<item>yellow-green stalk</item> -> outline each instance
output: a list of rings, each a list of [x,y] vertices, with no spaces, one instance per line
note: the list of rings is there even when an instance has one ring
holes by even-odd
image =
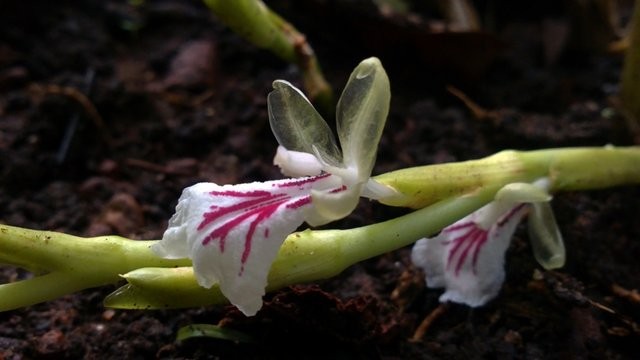
[[[626,52],[621,78],[620,100],[625,113],[630,119],[633,129],[637,131],[640,127],[640,3],[636,2],[631,20],[629,38],[629,45]]]
[[[296,28],[270,9],[260,0],[204,0],[208,7],[228,26],[237,33],[258,47],[267,49],[284,60],[297,65],[302,72],[305,90],[309,97],[324,111],[331,107],[332,99],[332,91],[329,85],[325,80],[314,52],[304,36]]]
[[[498,190],[508,183],[531,182],[542,177],[550,178],[552,192],[595,189],[620,185],[640,183],[640,147],[615,148],[608,146],[603,148],[582,148],[552,149],[526,152],[504,151],[483,159],[405,169],[376,176],[376,180],[397,190],[400,195],[385,202],[389,205],[421,208],[415,212],[387,221],[349,230],[302,231],[288,236],[269,274],[269,291],[289,285],[328,278],[336,275],[352,264],[406,246],[423,237],[433,234],[491,201]],[[37,276],[31,279],[0,285],[0,312],[41,302],[83,289],[117,282],[121,275],[128,283],[107,298],[104,305],[121,308],[165,308],[199,306],[226,302],[218,288],[206,289],[197,286],[189,260],[166,260],[156,257],[149,248],[156,241],[136,241],[114,236],[83,238],[59,233],[29,230],[0,224],[0,261],[30,270]]]

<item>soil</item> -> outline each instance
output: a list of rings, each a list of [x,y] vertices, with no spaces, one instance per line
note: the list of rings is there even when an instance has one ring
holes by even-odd
[[[298,69],[249,44],[221,24],[200,1],[149,1],[138,7],[127,1],[7,1],[0,14],[0,222],[14,226],[60,231],[83,236],[116,234],[136,239],[160,239],[182,189],[198,181],[233,183],[280,178],[278,170],[270,164],[277,145],[267,122],[266,96],[275,78],[302,84]],[[129,311],[103,308],[102,299],[119,285],[86,290],[56,300],[0,314],[0,359],[285,358],[451,359],[462,358],[638,358],[640,334],[639,266],[640,250],[640,188],[631,186],[590,192],[556,194],[552,204],[569,253],[565,268],[546,273],[534,262],[524,228],[520,227],[507,254],[507,278],[499,297],[478,309],[437,303],[441,290],[424,288],[423,275],[409,263],[410,247],[356,264],[336,278],[314,284],[301,284],[266,295],[264,309],[248,319],[230,305],[183,310]],[[548,19],[568,28],[568,15],[551,2],[541,2],[530,12],[515,11],[507,2],[496,2],[498,11],[478,2],[481,11],[496,15],[490,31],[464,34],[437,33],[417,24],[416,16],[382,15],[370,1],[314,1],[271,1],[267,2],[307,35],[332,86],[339,92],[353,67],[366,56],[379,56],[391,77],[393,100],[374,173],[417,165],[474,159],[505,149],[639,144],[612,105],[623,61],[619,55],[595,52],[567,41],[555,55],[545,50],[553,45],[540,29]],[[177,329],[195,323],[220,324],[252,337],[247,344],[207,337],[175,342]],[[352,216],[330,226],[338,228],[359,226],[397,216],[406,211],[364,202]],[[478,119],[465,104],[444,89],[452,84],[491,112]],[[1,267],[0,281],[7,282],[28,276],[21,269]],[[428,315],[432,321],[421,337],[411,338]],[[435,22],[426,9],[416,9],[423,22]]]

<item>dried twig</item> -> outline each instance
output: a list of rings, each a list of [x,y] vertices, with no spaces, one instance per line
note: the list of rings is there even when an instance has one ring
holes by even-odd
[[[53,84],[31,84],[29,90],[38,93],[48,95],[60,95],[68,97],[79,103],[83,108],[89,117],[94,123],[96,127],[102,130],[106,130],[105,124],[102,118],[93,104],[87,97],[87,96],[75,88],[68,86],[61,86]]]
[[[497,125],[500,121],[500,116],[494,111],[488,110],[482,107],[471,99],[471,98],[459,89],[453,86],[449,85],[446,88],[448,92],[463,102],[463,103],[469,110],[476,119],[481,120],[488,120]]]
[[[417,328],[412,336],[409,341],[412,342],[420,342],[424,337],[426,333],[433,323],[446,312],[449,307],[447,303],[441,304],[425,317],[421,323]]]
[[[613,284],[611,287],[612,292],[616,295],[634,303],[639,304],[640,304],[640,292],[637,291],[639,290],[633,289],[634,290],[629,290],[617,284]]]

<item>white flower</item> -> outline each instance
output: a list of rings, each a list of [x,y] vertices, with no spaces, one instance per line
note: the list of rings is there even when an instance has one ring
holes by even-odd
[[[357,205],[360,196],[375,198],[392,195],[396,193],[370,179],[377,147],[387,116],[390,96],[388,78],[378,59],[372,58],[362,61],[351,75],[337,106],[338,135],[342,149],[338,148],[331,130],[302,93],[288,82],[276,81],[268,98],[270,125],[280,145],[274,161],[287,176],[306,176],[299,178],[246,184],[221,186],[211,183],[200,183],[185,189],[162,240],[152,247],[158,255],[167,258],[191,258],[196,278],[200,285],[208,288],[217,282],[223,294],[246,315],[254,315],[261,307],[269,270],[285,238],[305,221],[313,226],[325,224],[349,215]]]
[[[565,252],[561,235],[557,228],[549,203],[551,196],[547,194],[548,180],[543,178],[531,184],[519,183],[509,184],[500,190],[493,201],[466,217],[443,229],[437,237],[418,240],[412,251],[412,262],[425,272],[427,286],[431,288],[446,288],[440,298],[441,302],[451,301],[475,307],[483,305],[497,295],[505,278],[504,265],[504,256],[517,226],[524,217],[529,214],[529,227],[532,246],[536,258],[543,267],[550,269],[564,266]]]

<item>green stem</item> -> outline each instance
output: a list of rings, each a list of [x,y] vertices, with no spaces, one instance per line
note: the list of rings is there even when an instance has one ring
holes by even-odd
[[[303,80],[306,92],[310,98],[323,110],[332,103],[332,90],[323,75],[313,50],[304,36],[296,28],[270,9],[261,0],[204,0],[205,4],[228,26],[237,33],[255,45],[269,50],[277,56],[288,62],[296,64],[301,70],[303,74]]]
[[[323,230],[317,231],[307,230],[289,235],[280,250],[277,258],[270,270],[267,291],[273,291],[290,285],[331,278],[357,262],[409,245],[418,239],[435,233],[447,225],[477,209],[492,199],[495,189],[482,189],[476,195],[444,200],[431,206],[385,222],[348,230]],[[146,309],[194,307],[208,305],[223,304],[227,302],[217,286],[207,289],[198,286],[191,268],[169,269],[154,268],[136,270],[123,276],[130,282],[107,297],[104,304],[108,307]]]
[[[499,188],[509,183],[518,182],[531,182],[540,177],[549,177],[551,182],[551,191],[568,191],[596,189],[628,184],[640,184],[640,147],[619,147],[608,146],[601,148],[565,148],[530,151],[519,151],[507,150],[485,158],[461,162],[425,166],[403,169],[387,173],[374,177],[376,181],[392,187],[400,192],[401,196],[380,200],[387,205],[420,208],[446,198],[472,193],[477,189],[490,185]]]
[[[630,25],[629,46],[626,51],[621,77],[620,92],[620,100],[627,116],[628,116],[633,129],[637,131],[640,127],[640,98],[640,3],[636,2],[633,13]]]
[[[78,278],[78,274],[65,272],[55,272],[18,282],[0,285],[0,311],[10,310],[31,305],[61,297],[67,294],[73,293],[92,286],[92,284],[82,281],[82,278]]]
[[[261,0],[237,0],[233,1],[221,0],[204,0],[205,3],[219,18],[223,22],[238,34],[257,46],[262,48],[266,48],[285,61],[295,63],[296,59],[295,51],[287,34],[280,29],[278,25],[272,19],[268,8]]]
[[[329,278],[336,275],[352,264],[403,247],[438,231],[489,202],[497,190],[510,183],[519,182],[531,182],[542,177],[549,177],[552,191],[581,190],[603,188],[624,184],[640,184],[640,147],[616,148],[610,146],[602,148],[578,148],[552,149],[526,152],[516,151],[504,151],[482,159],[456,163],[425,166],[400,170],[380,175],[374,179],[398,190],[401,195],[382,202],[391,205],[423,208],[415,212],[389,221],[349,230],[305,231],[289,235],[270,271],[268,291],[294,284]],[[113,294],[106,301],[107,306],[127,308],[155,307],[158,299],[174,299],[178,302],[163,301],[162,307],[187,307],[226,303],[217,286],[208,291],[198,287],[192,271],[181,272],[179,279],[173,275],[174,270],[148,269],[145,274],[139,272],[135,274],[137,282],[126,289]],[[183,281],[182,289],[175,290],[171,287]]]
[[[400,170],[380,175],[375,179],[396,189],[399,195],[382,202],[393,205],[421,208],[413,213],[385,222],[348,230],[304,231],[292,234],[286,239],[270,272],[268,290],[274,290],[288,285],[333,277],[354,263],[409,245],[420,238],[434,233],[491,201],[496,191],[508,183],[529,182],[541,177],[549,177],[553,191],[582,190],[640,183],[640,147],[616,148],[615,147],[554,149],[527,152],[505,151],[483,159],[457,163],[426,166]],[[155,241],[134,241],[115,236],[84,238],[58,233],[23,229],[0,224],[0,261],[48,274],[16,283],[0,285],[0,311],[12,309],[51,299],[78,290],[117,282],[121,275],[130,283],[105,299],[106,306],[126,308],[158,308],[196,306],[226,302],[218,288],[204,289],[197,285],[188,259],[166,260],[154,255],[149,248]]]
[[[0,285],[0,312],[57,298],[62,295],[93,287],[116,283],[121,279],[119,275],[141,267],[156,266],[166,267],[191,265],[189,260],[168,260],[157,257],[149,250],[150,242],[135,241],[116,236],[104,236],[92,238],[85,238],[54,232],[30,230],[0,224],[0,260],[5,263],[25,268],[37,274],[46,274],[18,282]]]

